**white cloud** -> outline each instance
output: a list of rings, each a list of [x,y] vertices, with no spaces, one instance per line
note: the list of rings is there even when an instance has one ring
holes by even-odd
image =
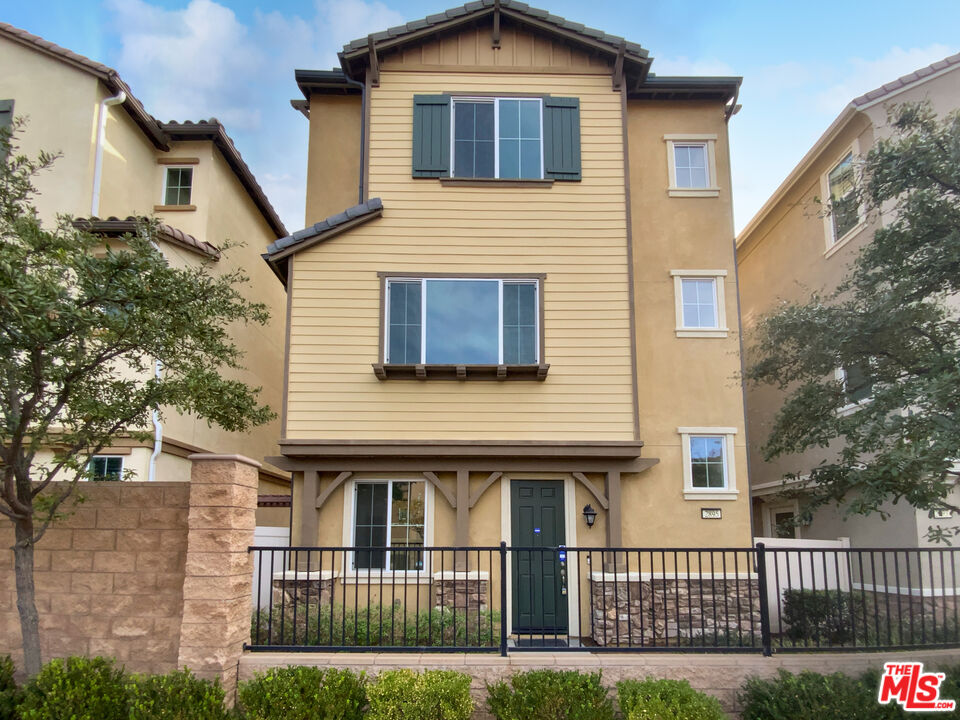
[[[825,111],[837,113],[854,98],[909,73],[949,56],[956,50],[941,44],[936,44],[921,48],[913,48],[905,50],[899,47],[894,47],[881,57],[871,60],[860,58],[851,58],[834,68],[828,77],[842,77],[840,81],[829,86],[818,95],[816,99],[819,107]]]
[[[351,40],[363,37],[373,32],[385,30],[404,23],[404,17],[377,0],[366,2],[362,0],[317,0],[316,4],[318,25],[322,34],[334,39],[339,43],[338,48]]]

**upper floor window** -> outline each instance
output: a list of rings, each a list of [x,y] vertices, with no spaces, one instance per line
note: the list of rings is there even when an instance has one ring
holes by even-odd
[[[579,181],[581,176],[580,133],[580,103],[578,98],[552,97],[477,97],[444,95],[414,95],[413,102],[412,175],[421,178],[456,178],[450,182],[476,180]]]
[[[391,364],[468,365],[532,365],[538,363],[540,354],[539,283],[536,279],[457,278],[390,278],[386,284],[385,351],[384,363]]]
[[[543,178],[542,147],[542,110],[540,98],[453,98],[453,177],[473,178],[538,179]]]
[[[855,227],[859,222],[858,204],[855,192],[853,158],[852,153],[848,153],[828,174],[827,180],[830,199],[830,211],[832,230],[832,242],[836,243]]]
[[[193,178],[193,167],[166,167],[164,181],[164,206],[186,206],[191,205]]]
[[[727,274],[726,270],[672,270],[670,274],[674,277],[676,314],[676,333],[678,337],[726,337],[728,333],[725,315],[725,303],[723,281]]]
[[[717,183],[715,155],[715,145],[717,136],[713,134],[669,134],[664,136],[667,146],[669,182],[668,195],[679,197],[713,197],[719,194]]]
[[[121,480],[123,471],[123,458],[120,456],[95,456],[90,459],[89,468],[91,479],[95,481],[116,481]]]
[[[842,384],[845,404],[838,412],[843,415],[854,411],[859,407],[870,400],[873,392],[873,383],[869,361],[839,368],[835,372],[835,379]]]

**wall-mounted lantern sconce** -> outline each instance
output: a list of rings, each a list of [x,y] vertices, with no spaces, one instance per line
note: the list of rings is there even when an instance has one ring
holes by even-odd
[[[589,503],[583,509],[583,514],[586,524],[588,528],[592,528],[595,522],[597,514],[596,509],[595,511]]]

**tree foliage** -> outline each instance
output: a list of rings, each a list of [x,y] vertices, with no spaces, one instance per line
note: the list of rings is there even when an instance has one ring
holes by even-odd
[[[224,370],[241,369],[242,353],[232,338],[247,323],[267,323],[267,307],[244,298],[242,292],[249,280],[240,269],[220,271],[212,260],[183,268],[169,265],[160,251],[158,225],[151,220],[140,223],[136,232],[111,243],[78,227],[66,216],[60,216],[53,227],[43,224],[33,205],[35,175],[53,170],[55,156],[44,152],[34,159],[18,152],[15,140],[24,127],[17,121],[12,132],[0,132],[0,269],[0,512],[14,522],[19,593],[22,569],[32,571],[32,549],[87,471],[89,460],[122,432],[146,440],[152,411],[190,413],[230,431],[242,431],[272,419],[273,411],[257,402],[258,389],[224,376]],[[38,461],[44,452],[53,450],[53,460]],[[157,360],[163,367],[159,377],[153,372]]]
[[[957,298],[960,291],[960,112],[938,120],[928,103],[902,105],[889,110],[890,137],[878,140],[859,166],[857,197],[875,231],[836,290],[814,295],[804,303],[785,303],[758,323],[747,378],[754,383],[774,385],[787,394],[763,449],[766,460],[815,450],[822,460],[811,469],[803,468],[787,477],[801,480],[802,519],[809,519],[816,509],[832,502],[842,506],[845,515],[883,513],[883,503],[904,501],[931,514],[938,509],[960,510],[950,502],[949,494],[957,480],[960,455],[960,329]],[[934,526],[930,537],[942,541],[957,533],[957,528]],[[834,374],[839,367],[847,370],[847,383]],[[854,404],[857,393],[869,397]]]

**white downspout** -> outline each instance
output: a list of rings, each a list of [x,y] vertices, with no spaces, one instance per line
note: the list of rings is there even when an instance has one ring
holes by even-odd
[[[151,413],[151,417],[154,428],[154,448],[149,461],[148,476],[148,481],[153,482],[156,478],[156,461],[162,449],[162,440],[163,432],[159,417],[158,409],[154,408]],[[155,376],[158,380],[161,374],[162,366],[160,360],[156,360],[155,365]]]
[[[127,97],[125,91],[121,90],[116,96],[108,97],[101,101],[99,108],[97,137],[95,151],[95,160],[90,214],[91,218],[97,216],[99,212],[100,190],[102,170],[103,148],[105,137],[105,130],[107,115],[107,106],[123,104]]]

